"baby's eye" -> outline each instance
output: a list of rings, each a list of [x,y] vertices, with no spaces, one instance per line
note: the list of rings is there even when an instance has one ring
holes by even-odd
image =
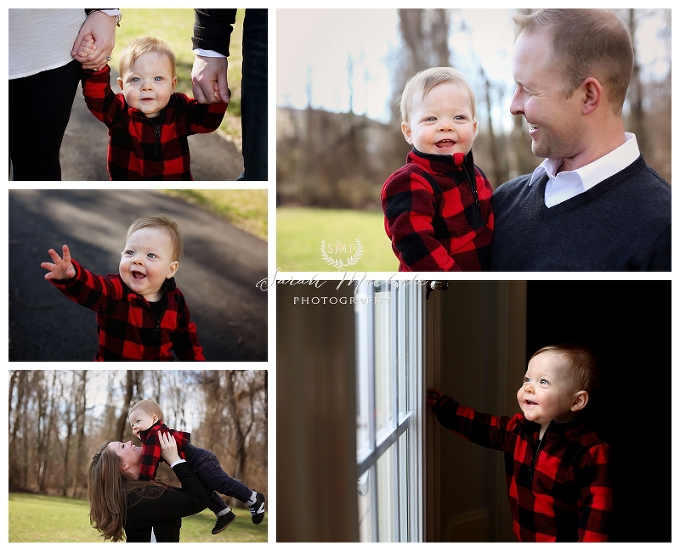
[[[548,381],[545,379],[541,379],[540,382],[540,384],[548,384]]]
[[[140,78],[138,77],[132,77],[130,80],[130,82],[139,82],[140,80]]]
[[[134,255],[134,252],[130,250],[127,250],[122,253],[127,256],[131,256]]]
[[[160,76],[156,76],[155,78],[154,76],[154,81],[162,81],[163,79],[164,78]]]
[[[436,121],[436,117],[432,116],[428,117],[427,116],[424,120],[425,122],[429,122]]]
[[[523,380],[524,383],[528,383],[529,382],[529,378],[525,376]]]
[[[156,258],[158,257],[154,254],[156,253],[149,253],[146,255],[150,258]]]
[[[454,120],[466,120],[466,117],[463,115],[458,115],[454,117]]]

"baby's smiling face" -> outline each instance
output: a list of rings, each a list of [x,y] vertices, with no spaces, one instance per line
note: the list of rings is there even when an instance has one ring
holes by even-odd
[[[129,414],[129,421],[134,435],[138,437],[140,432],[148,429],[160,419],[155,415],[150,415],[141,409],[136,409]]]
[[[119,273],[124,283],[134,292],[153,302],[160,300],[163,294],[162,288],[166,279],[173,277],[178,268],[178,261],[174,258],[174,254],[171,237],[166,230],[154,227],[144,227],[129,235],[119,265]]]

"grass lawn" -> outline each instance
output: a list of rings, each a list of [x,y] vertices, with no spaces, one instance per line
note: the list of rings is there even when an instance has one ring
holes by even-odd
[[[322,209],[299,207],[277,207],[277,268],[284,271],[336,272],[338,261],[357,260],[354,264],[342,269],[348,272],[396,272],[399,266],[383,227],[383,213],[348,210]],[[325,259],[321,251],[323,240],[325,247]],[[362,250],[359,254],[357,240],[359,240]]]
[[[18,493],[9,493],[9,542],[103,542],[98,532],[89,525],[89,501],[68,498]],[[252,524],[250,512],[246,509],[234,509],[237,519],[227,529],[215,536],[210,533],[214,524],[214,515],[208,510],[182,519],[181,542],[267,542],[268,514],[260,525],[256,526]]]
[[[176,67],[178,80],[177,91],[193,97],[190,76],[194,58],[192,42],[194,15],[194,9],[133,9],[123,8],[122,13],[121,27],[116,29],[116,45],[112,53],[110,65],[117,71],[121,52],[132,40],[146,36],[155,36],[168,42],[176,57]],[[230,52],[227,78],[232,98],[220,130],[235,140],[240,147],[241,132],[240,119],[241,91],[241,65],[242,61],[241,44],[244,9],[237,10],[236,24],[230,38]],[[114,92],[120,92],[115,81],[112,85]]]
[[[200,205],[229,221],[233,225],[240,229],[258,237],[264,241],[268,241],[268,209],[267,190],[257,190],[189,189],[187,190],[163,190],[166,194],[178,197],[191,203]]]

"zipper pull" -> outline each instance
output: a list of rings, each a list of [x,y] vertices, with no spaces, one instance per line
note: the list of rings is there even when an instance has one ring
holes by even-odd
[[[160,138],[161,134],[160,125],[155,125],[155,139],[154,154],[159,156],[160,152]]]

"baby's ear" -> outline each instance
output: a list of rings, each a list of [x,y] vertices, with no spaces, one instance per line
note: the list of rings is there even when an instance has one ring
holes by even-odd
[[[413,146],[412,137],[412,131],[410,126],[408,122],[404,121],[402,121],[401,126],[401,130],[404,137],[407,143],[408,143]]]
[[[117,83],[122,92],[123,89],[123,79],[120,77],[117,78]]]
[[[583,410],[587,404],[589,400],[589,396],[587,391],[584,390],[577,392],[574,396],[571,409],[572,412],[575,412]]]
[[[175,261],[171,262],[169,266],[168,271],[166,278],[173,278],[176,273],[179,267],[179,263],[176,259]]]

